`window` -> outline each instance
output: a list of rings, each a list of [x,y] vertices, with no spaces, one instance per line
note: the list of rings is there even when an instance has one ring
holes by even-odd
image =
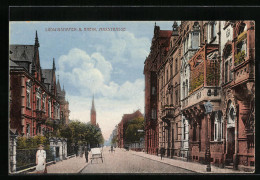
[[[39,110],[41,109],[41,98],[39,93],[37,93],[36,98],[36,109]]]
[[[155,87],[153,85],[152,90],[152,95],[155,95],[156,91]]]
[[[233,74],[231,70],[232,68],[232,58],[230,58],[229,65],[229,81],[233,80],[232,75],[233,77]]]
[[[31,105],[30,104],[30,91],[27,91],[26,94],[26,105],[29,109]]]
[[[215,113],[214,126],[214,141],[219,141],[223,139],[223,133],[224,129],[223,124],[223,120],[221,112],[217,112]]]
[[[26,135],[29,136],[30,136],[30,124],[27,124],[26,127]]]
[[[183,119],[183,140],[186,140],[186,128],[185,119]]]
[[[232,49],[231,45],[227,45],[227,46],[224,51],[224,63],[225,61],[224,68],[224,82],[226,83],[232,80],[232,70],[231,72],[232,64]]]
[[[178,68],[178,63],[176,58],[175,63],[175,74],[177,74]]]
[[[176,90],[175,93],[176,105],[178,105],[178,90]]]
[[[51,100],[49,100],[48,103],[48,116],[51,117]]]
[[[42,107],[43,111],[46,111],[45,105],[46,103],[46,97],[43,97],[43,102]]]
[[[215,34],[215,25],[214,21],[211,25],[211,40],[213,40],[214,39],[216,35]]]
[[[156,119],[156,111],[157,110],[153,109],[151,111],[151,119]]]
[[[31,88],[32,84],[30,80],[29,79],[26,83],[26,107],[30,108],[31,106]]]
[[[37,134],[41,134],[41,126],[39,126],[41,125],[37,126]]]

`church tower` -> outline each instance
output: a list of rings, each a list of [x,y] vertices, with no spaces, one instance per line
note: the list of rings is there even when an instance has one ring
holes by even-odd
[[[91,121],[91,124],[96,126],[96,112],[94,102],[94,96],[93,94],[92,104],[90,117]]]

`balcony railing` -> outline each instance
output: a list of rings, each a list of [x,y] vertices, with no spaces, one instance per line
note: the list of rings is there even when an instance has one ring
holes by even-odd
[[[162,110],[162,121],[167,123],[168,124],[170,123],[170,119],[174,118],[174,113],[176,108],[172,105],[166,105]]]
[[[42,122],[46,121],[47,117],[45,114],[45,111],[41,110],[35,110],[36,114],[36,117],[37,121],[42,121]]]
[[[220,64],[216,56],[218,49],[218,45],[211,44],[207,44],[201,48],[190,60],[189,62],[191,69],[189,94],[191,94],[196,91],[202,87],[211,86],[219,86],[220,72]],[[209,57],[211,56],[212,58]]]

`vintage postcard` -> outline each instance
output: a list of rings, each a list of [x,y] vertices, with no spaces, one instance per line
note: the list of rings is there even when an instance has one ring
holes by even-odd
[[[101,173],[116,174],[134,173],[141,174],[194,174],[199,173],[230,174],[253,173],[255,169],[255,21],[251,20],[242,21],[240,20],[182,21],[175,19],[171,21],[9,21],[9,170],[9,174],[97,174]]]

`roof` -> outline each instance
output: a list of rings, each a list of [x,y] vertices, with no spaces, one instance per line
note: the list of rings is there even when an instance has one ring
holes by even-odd
[[[9,54],[10,59],[14,61],[25,61],[32,62],[34,57],[34,45],[10,45]]]
[[[18,67],[20,66],[11,60],[9,60],[9,66],[12,67]]]
[[[172,31],[170,30],[160,30],[159,36],[162,37],[171,37],[172,33]]]
[[[123,123],[125,123],[138,117],[143,117],[142,113],[138,110],[133,113],[131,114],[124,114],[122,119]]]
[[[52,79],[52,69],[42,69],[42,77],[45,78],[44,83],[46,84],[50,84],[51,85]],[[47,85],[46,87],[50,92],[51,88],[50,90],[51,87],[52,86],[49,86],[49,90]]]
[[[57,88],[57,93],[61,94],[61,89],[59,80],[59,78],[56,86]]]

